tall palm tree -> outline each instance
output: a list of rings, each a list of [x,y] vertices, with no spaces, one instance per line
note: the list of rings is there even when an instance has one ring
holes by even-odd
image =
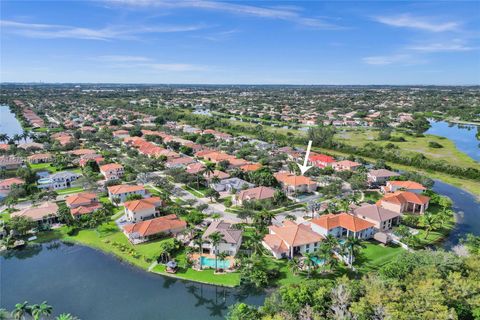
[[[352,237],[348,237],[342,245],[342,250],[346,255],[347,253],[347,265],[352,266],[355,255],[357,254],[360,247],[364,247],[360,239]]]
[[[300,270],[299,263],[299,262],[297,258],[293,258],[288,261],[288,267],[290,271],[291,271],[293,275],[297,275]]]
[[[0,141],[5,142],[9,141],[10,139],[8,135],[4,133],[0,133]]]
[[[39,320],[42,316],[50,316],[53,310],[53,307],[49,305],[48,305],[46,301],[45,301],[40,304],[36,304],[31,307],[31,313],[32,315],[35,320]]]
[[[441,223],[438,215],[434,215],[428,212],[427,212],[421,217],[421,221],[425,228],[425,234],[424,239],[426,239],[431,231],[437,230],[441,225]]]
[[[229,255],[225,252],[220,252],[218,255],[219,260],[221,261],[225,261],[226,259]]]
[[[21,135],[17,134],[14,134],[13,138],[12,139],[13,141],[17,143],[22,139]]]
[[[27,142],[27,140],[30,136],[30,135],[28,131],[24,131],[21,135],[21,137],[25,140],[23,141]]]
[[[207,176],[214,173],[215,169],[215,164],[211,162],[207,162],[205,165],[204,169],[200,172],[203,174],[207,175]]]
[[[312,269],[314,269],[316,266],[314,259],[316,256],[315,254],[311,253],[305,253],[304,256],[305,257],[304,264],[307,268],[307,278],[310,278]]]
[[[14,319],[19,320],[24,319],[25,317],[29,312],[29,306],[27,301],[24,302],[15,304],[15,307],[11,314]]]
[[[216,272],[218,268],[217,263],[218,250],[218,246],[223,239],[223,234],[219,233],[221,232],[216,231],[209,235],[208,237],[214,250],[215,260],[215,270]]]

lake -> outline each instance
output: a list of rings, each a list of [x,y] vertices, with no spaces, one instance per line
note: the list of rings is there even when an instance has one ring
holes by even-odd
[[[430,121],[431,127],[424,134],[430,134],[445,137],[453,141],[458,149],[468,155],[476,161],[480,161],[480,141],[476,137],[477,130],[477,126],[473,125],[455,124],[443,121],[433,122],[435,121]]]
[[[52,242],[18,251],[14,251],[0,257],[0,304],[2,308],[12,309],[16,303],[27,300],[31,303],[40,303],[45,300],[54,307],[54,313],[70,312],[84,320],[107,320],[160,319],[164,320],[195,319],[222,319],[226,314],[228,306],[240,301],[258,305],[263,303],[265,296],[249,294],[240,290],[206,285],[174,279],[146,272],[123,262],[114,257],[84,246]]]
[[[436,180],[432,190],[442,195],[448,196],[453,202],[453,209],[456,213],[457,223],[447,239],[443,243],[444,247],[448,249],[459,243],[460,239],[464,237],[467,233],[472,233],[476,235],[480,235],[480,202],[475,197],[475,196],[461,189],[437,180]]]
[[[0,133],[4,133],[8,135],[10,138],[14,136],[13,135],[17,134],[21,134],[23,133],[23,129],[20,124],[18,120],[16,119],[15,114],[11,112],[8,106],[4,105],[0,105]]]

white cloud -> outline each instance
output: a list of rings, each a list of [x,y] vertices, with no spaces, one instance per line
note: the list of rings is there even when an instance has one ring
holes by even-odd
[[[425,17],[415,16],[408,14],[401,14],[403,15],[391,16],[378,16],[373,19],[379,22],[390,26],[416,29],[433,32],[439,32],[454,31],[459,29],[460,23],[454,21],[442,22],[435,21],[431,18]]]
[[[424,63],[426,61],[419,58],[409,54],[393,54],[395,55],[373,56],[365,57],[361,60],[367,64],[380,66],[396,64],[409,65]]]
[[[420,44],[413,45],[408,47],[408,49],[416,51],[432,53],[439,52],[456,52],[469,51],[474,49],[474,48],[467,46],[464,42],[460,41],[454,41],[456,40],[445,43],[445,42],[430,43]]]
[[[151,61],[151,59],[146,57],[140,56],[119,55],[103,55],[105,56],[100,56],[95,59],[96,60],[104,61],[109,62],[142,62]]]
[[[228,2],[206,1],[201,0],[195,1],[171,1],[141,0],[110,0],[109,3],[139,7],[157,7],[174,9],[177,8],[190,8],[220,11],[233,14],[250,16],[288,21],[308,27],[322,29],[339,29],[340,27],[325,21],[322,19],[302,16],[300,12],[300,8],[291,6],[271,7],[262,7]]]
[[[150,64],[144,64],[145,67],[150,68],[157,71],[178,72],[193,71],[204,71],[208,69],[204,66],[200,66],[191,64],[173,63],[171,64],[157,63],[152,63]]]
[[[200,30],[206,27],[202,25],[168,26],[160,26],[148,27],[142,26],[138,27],[126,26],[112,26],[96,29],[62,25],[48,24],[28,23],[6,20],[0,20],[0,27],[2,27],[2,32],[7,32],[33,38],[44,38],[48,39],[63,38],[67,38],[91,40],[103,40],[126,39],[135,39],[137,35],[148,33],[161,33],[184,32]]]

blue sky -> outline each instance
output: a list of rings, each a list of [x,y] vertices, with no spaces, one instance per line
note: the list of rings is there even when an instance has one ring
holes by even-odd
[[[1,55],[0,74],[2,82],[103,82],[128,83],[272,84],[480,84],[480,2],[409,2],[377,1],[355,2],[337,1],[333,2],[241,1],[236,2],[135,0],[101,1],[1,1]]]

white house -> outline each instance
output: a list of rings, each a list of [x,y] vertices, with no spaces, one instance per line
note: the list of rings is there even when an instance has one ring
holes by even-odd
[[[262,245],[271,252],[274,257],[278,259],[287,257],[292,258],[298,254],[310,253],[316,251],[323,238],[320,234],[314,232],[310,226],[305,224],[299,224],[285,219],[282,226],[269,226],[269,233],[263,238]]]
[[[158,197],[152,197],[148,198],[124,202],[125,213],[126,215],[126,220],[130,222],[134,222],[143,221],[151,218],[157,216],[158,210],[156,209],[162,206],[162,200]]]
[[[122,178],[124,174],[124,168],[121,164],[113,163],[109,163],[111,164],[107,164],[100,166],[100,170],[101,174],[105,177],[105,180],[109,181],[113,180],[117,180]]]
[[[313,231],[325,237],[328,235],[332,235],[337,238],[353,237],[360,239],[370,239],[375,233],[375,225],[368,221],[346,213],[339,214],[327,214],[311,220],[311,227]]]
[[[59,172],[50,175],[44,178],[39,179],[37,182],[37,187],[40,189],[44,189],[59,190],[69,188],[71,187],[73,182],[77,180],[81,175],[73,172],[67,171]]]
[[[134,186],[130,185],[117,185],[113,186],[107,187],[110,200],[113,202],[115,198],[116,198],[120,199],[120,203],[121,203],[125,202],[127,197],[130,195],[140,195],[145,198],[149,196],[149,195],[146,190],[143,186],[135,185]]]

